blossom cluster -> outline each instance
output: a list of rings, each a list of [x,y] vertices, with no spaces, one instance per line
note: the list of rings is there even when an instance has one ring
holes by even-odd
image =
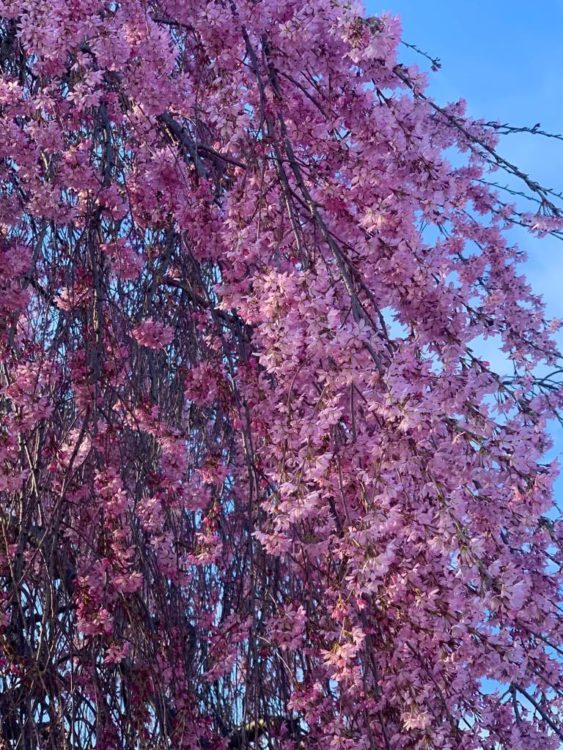
[[[514,221],[541,235],[563,228],[554,196],[512,169],[541,203],[541,215],[524,214],[492,185],[491,169],[511,166],[496,155],[495,129],[467,117],[463,101],[441,107],[425,94],[426,73],[400,63],[401,24],[394,16],[366,19],[355,1],[216,0],[0,0],[0,643],[0,733],[7,748],[123,748],[333,750],[557,750],[561,736],[561,525],[552,513],[556,463],[548,461],[548,423],[563,401],[555,330],[518,267],[523,254],[506,235]],[[496,341],[512,368],[506,377],[477,355],[480,339]]]

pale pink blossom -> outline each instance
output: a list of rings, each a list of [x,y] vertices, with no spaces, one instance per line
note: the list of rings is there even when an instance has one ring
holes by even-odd
[[[148,348],[157,350],[166,346],[172,342],[174,337],[174,331],[170,326],[150,319],[147,319],[134,328],[132,334],[135,339],[140,345]]]

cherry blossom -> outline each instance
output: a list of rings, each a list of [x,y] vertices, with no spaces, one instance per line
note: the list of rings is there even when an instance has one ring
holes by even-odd
[[[141,345],[151,349],[159,349],[170,343],[173,339],[174,334],[170,326],[160,323],[151,319],[147,319],[133,329],[132,335],[137,342]]]
[[[560,199],[501,156],[496,125],[471,120],[462,101],[442,105],[429,98],[425,68],[402,65],[400,20],[390,15],[367,19],[358,3],[341,0],[150,0],[106,3],[101,0],[0,0],[0,643],[0,745],[4,748],[232,750],[237,748],[403,750],[557,750],[561,741],[561,524],[553,507],[557,462],[548,460],[550,422],[563,403],[556,330],[520,269],[523,253],[507,232],[516,223],[535,235],[560,234],[563,224]],[[495,341],[510,367],[501,373],[480,355],[479,341]],[[535,214],[500,187],[499,169],[539,206]]]

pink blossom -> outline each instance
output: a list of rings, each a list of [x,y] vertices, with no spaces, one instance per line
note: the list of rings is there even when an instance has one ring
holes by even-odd
[[[562,529],[553,506],[557,464],[546,459],[552,447],[547,427],[563,403],[560,355],[542,303],[520,271],[521,252],[507,231],[513,223],[539,236],[561,231],[561,199],[538,186],[495,153],[499,126],[472,120],[463,100],[443,107],[426,90],[427,64],[406,66],[400,20],[390,15],[365,18],[357,2],[274,0],[109,2],[99,0],[0,0],[0,613],[2,733],[8,745],[45,746],[219,748],[442,750],[555,750],[559,747],[562,685],[560,594]],[[508,172],[517,205],[506,200],[492,166]],[[504,373],[480,351],[484,340],[502,353]],[[520,206],[521,190],[541,204],[537,215]]]
[[[150,319],[147,319],[134,328],[132,334],[135,339],[140,345],[157,350],[166,346],[172,342],[174,337],[174,331],[170,326]]]

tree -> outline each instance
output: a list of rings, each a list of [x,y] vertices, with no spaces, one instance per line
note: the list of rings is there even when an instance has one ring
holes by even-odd
[[[561,731],[560,525],[552,518],[554,465],[546,461],[547,422],[561,404],[559,358],[541,302],[518,271],[521,254],[505,233],[515,221],[541,234],[563,229],[557,198],[498,155],[496,124],[471,121],[460,102],[442,108],[425,94],[425,74],[397,60],[401,28],[394,17],[364,18],[355,4],[341,0],[126,0],[1,0],[0,160],[1,408],[0,456],[0,701],[2,748],[76,750],[236,748],[556,750]],[[492,169],[504,170],[537,204],[537,213],[525,213],[492,184]],[[495,336],[515,370],[501,377],[478,353],[478,338]]]

